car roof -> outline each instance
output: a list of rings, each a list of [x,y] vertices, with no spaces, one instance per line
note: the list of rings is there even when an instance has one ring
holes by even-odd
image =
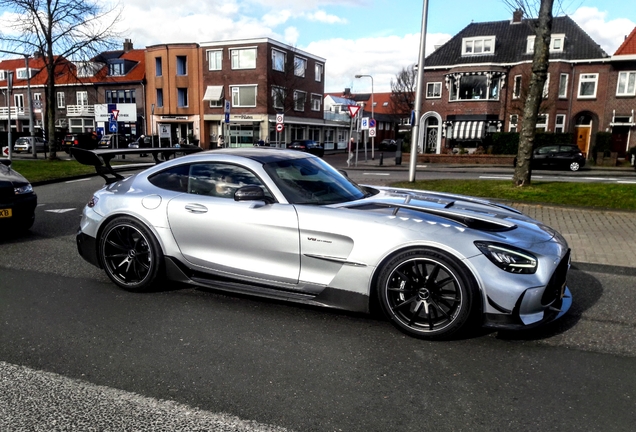
[[[302,152],[277,148],[257,147],[249,147],[245,148],[231,148],[215,149],[204,153],[217,153],[230,154],[251,159],[263,164],[283,161],[293,159],[301,159],[315,157],[315,156]]]

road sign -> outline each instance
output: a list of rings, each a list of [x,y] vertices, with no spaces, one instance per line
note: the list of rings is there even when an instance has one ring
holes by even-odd
[[[356,105],[349,105],[348,107],[349,113],[351,117],[355,117],[357,114],[360,108],[360,106]]]
[[[374,118],[370,118],[369,121],[369,128],[375,128],[376,126],[376,120]]]
[[[282,123],[278,123],[276,126],[276,131],[278,132],[282,132],[284,129],[284,124]]]
[[[361,120],[361,129],[364,130],[368,130],[369,128],[369,118],[367,117],[363,117]]]
[[[110,121],[109,124],[109,132],[113,133],[117,133],[118,131],[118,125],[116,121]]]
[[[277,114],[276,117],[276,123],[279,124],[283,124],[284,122],[284,114]]]
[[[231,102],[229,100],[225,100],[224,103],[224,112],[225,114],[229,114],[231,109]],[[226,122],[227,124],[227,121]]]
[[[230,113],[228,112],[225,113],[225,117],[224,121],[226,124],[230,122]]]
[[[118,119],[119,111],[120,110],[114,109],[116,110],[112,110],[112,118],[116,121]]]
[[[376,129],[375,127],[371,127],[370,129],[369,127],[369,133],[368,131],[369,137],[376,137]]]
[[[7,145],[6,147],[2,147],[2,155],[8,157],[9,155],[9,148]]]

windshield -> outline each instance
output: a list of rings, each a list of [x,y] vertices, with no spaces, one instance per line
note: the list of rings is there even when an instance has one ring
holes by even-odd
[[[363,198],[367,195],[364,190],[321,159],[317,158],[301,158],[281,161],[265,164],[264,168],[290,203],[295,204],[309,204],[320,205],[347,202]]]

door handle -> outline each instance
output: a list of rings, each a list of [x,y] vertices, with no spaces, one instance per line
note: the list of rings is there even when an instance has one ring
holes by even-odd
[[[199,204],[195,204],[191,203],[192,204],[186,204],[185,208],[187,212],[200,214],[201,213],[205,213],[209,210],[204,206]]]

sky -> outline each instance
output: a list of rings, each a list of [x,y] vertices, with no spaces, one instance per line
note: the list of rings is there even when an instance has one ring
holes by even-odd
[[[389,92],[391,81],[402,68],[418,62],[424,0],[177,0],[125,0],[120,3],[122,17],[119,30],[124,38],[131,38],[135,48],[164,43],[217,41],[268,37],[326,59],[325,74],[325,92],[340,92],[349,87],[355,93],[370,92],[372,88],[370,78],[353,78],[357,74],[367,74],[373,76],[373,92]],[[636,8],[626,6],[625,0],[555,0],[554,16],[568,15],[609,54],[613,54],[624,39],[636,26]],[[428,0],[426,43],[427,54],[433,51],[435,45],[441,45],[472,22],[511,20],[513,0]],[[0,29],[3,19],[10,19],[10,15],[0,9]]]

